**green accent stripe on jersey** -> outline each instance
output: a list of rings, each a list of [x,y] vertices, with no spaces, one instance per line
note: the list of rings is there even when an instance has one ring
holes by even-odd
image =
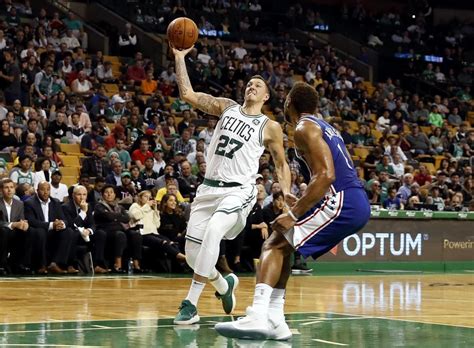
[[[220,116],[221,118],[223,114],[230,109],[238,105],[239,107],[241,106],[237,103],[233,104],[232,104],[226,107],[222,112]]]
[[[218,212],[222,212],[226,214],[230,214],[236,212],[245,208],[250,204],[255,197],[256,195],[252,193],[248,199],[247,198],[241,206],[239,206],[231,208],[222,208],[215,211],[215,213]]]
[[[266,116],[262,113],[258,115],[252,115],[246,114],[243,110],[241,105],[239,108],[239,110],[242,115],[242,116],[250,118],[258,118],[264,116]]]
[[[260,128],[259,133],[259,142],[261,146],[264,146],[263,139],[263,130],[265,126],[269,119],[267,117],[263,122]]]

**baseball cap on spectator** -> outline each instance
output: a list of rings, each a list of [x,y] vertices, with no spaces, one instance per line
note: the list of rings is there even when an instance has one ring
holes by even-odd
[[[257,180],[262,179],[263,181],[263,176],[261,174],[257,174],[255,180]]]
[[[118,95],[114,95],[116,96],[113,96],[112,100],[112,104],[115,105],[117,103],[125,103],[125,100],[121,97]]]
[[[121,174],[122,179],[123,177],[127,177],[131,178],[131,173],[129,171],[125,171],[121,173]]]
[[[155,134],[155,130],[150,128],[148,128],[145,132],[146,135],[153,135]]]
[[[185,153],[181,151],[177,151],[175,154],[175,156],[186,156]]]
[[[443,176],[447,176],[447,173],[444,171],[440,170],[439,169],[436,173],[437,176],[441,176],[439,175]]]
[[[59,169],[55,169],[52,173],[51,175],[57,175],[62,176],[62,174],[60,170]]]
[[[153,97],[151,101],[152,103],[155,102],[159,103],[160,101],[160,99],[156,97]]]
[[[155,150],[154,148],[154,152],[163,152],[163,150],[161,144],[157,144]]]

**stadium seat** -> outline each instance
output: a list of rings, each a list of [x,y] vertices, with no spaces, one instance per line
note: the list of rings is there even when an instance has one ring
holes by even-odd
[[[77,184],[78,181],[77,176],[63,176],[62,179],[62,183],[63,183],[69,187],[75,184]]]
[[[431,127],[429,126],[420,126],[420,128],[423,133],[427,135],[431,134]]]
[[[79,167],[71,166],[63,167],[61,167],[60,170],[63,176],[77,177],[79,175],[80,169]]]
[[[369,154],[369,150],[367,148],[361,147],[356,147],[355,146],[354,151],[355,156],[357,156],[361,159],[365,159],[368,155]]]
[[[435,175],[436,173],[436,169],[433,163],[427,162],[426,163],[422,163],[426,166],[427,170],[431,173],[429,174]]]
[[[358,131],[359,127],[359,126],[358,122],[354,121],[344,121],[345,123],[349,124],[350,128],[350,129],[352,132],[353,133]]]
[[[381,131],[374,129],[371,131],[373,138],[374,136],[374,138],[377,143],[379,139],[382,138],[383,134]]]
[[[79,154],[81,153],[80,144],[68,144],[62,143],[61,142],[60,147],[61,152],[66,154],[67,155],[71,154],[71,153],[75,154]]]
[[[80,167],[81,164],[78,156],[62,156],[61,158],[63,162],[64,166],[73,166]]]

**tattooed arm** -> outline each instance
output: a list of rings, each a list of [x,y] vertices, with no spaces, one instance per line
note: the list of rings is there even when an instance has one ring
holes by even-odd
[[[210,115],[221,116],[222,112],[228,107],[237,103],[230,99],[217,97],[204,93],[194,91],[189,78],[186,67],[185,58],[186,54],[194,47],[182,51],[172,48],[175,58],[175,63],[177,82],[180,93],[180,98],[185,101],[204,112]]]

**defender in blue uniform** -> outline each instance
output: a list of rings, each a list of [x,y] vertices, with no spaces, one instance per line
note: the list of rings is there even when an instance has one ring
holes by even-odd
[[[370,216],[370,205],[362,185],[358,178],[352,162],[346,150],[344,142],[339,132],[326,122],[314,116],[317,105],[318,96],[314,88],[303,82],[294,85],[285,102],[285,114],[289,122],[296,125],[294,138],[299,158],[306,164],[311,177],[305,193],[300,199],[287,195],[287,201],[291,208],[275,220],[272,226],[274,233],[263,245],[253,304],[247,308],[247,315],[237,321],[218,324],[214,327],[221,335],[236,338],[288,340],[292,335],[284,317],[284,297],[286,285],[291,271],[290,264],[290,256],[296,249],[305,256],[316,258],[326,253],[347,236],[357,232],[366,224]]]

